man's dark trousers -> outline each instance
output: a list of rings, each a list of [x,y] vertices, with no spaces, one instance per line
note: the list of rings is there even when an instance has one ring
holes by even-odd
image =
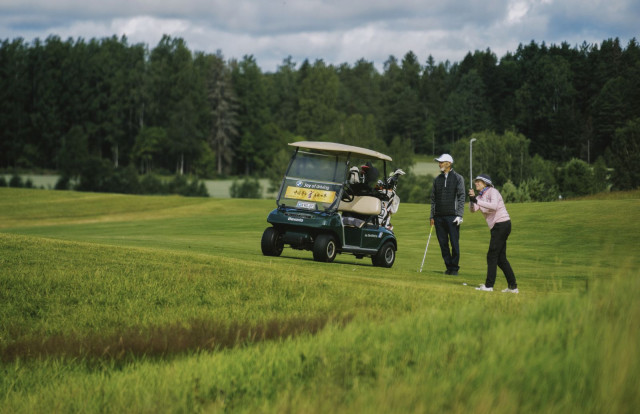
[[[459,226],[454,221],[457,216],[437,216],[433,218],[438,240],[440,245],[442,255],[448,272],[458,272],[459,268],[459,257],[460,253],[459,244]]]

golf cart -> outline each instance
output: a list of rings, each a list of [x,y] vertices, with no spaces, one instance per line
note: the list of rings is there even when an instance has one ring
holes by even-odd
[[[343,144],[324,142],[300,141],[288,145],[295,147],[277,197],[277,208],[268,215],[267,220],[272,225],[264,231],[261,241],[261,249],[265,256],[280,256],[286,244],[294,249],[312,251],[314,260],[322,262],[332,262],[338,253],[354,254],[356,258],[371,257],[373,265],[390,268],[395,261],[397,242],[390,221],[391,214],[396,212],[400,200],[395,193],[398,177],[405,174],[402,170],[397,170],[386,179],[386,162],[393,160],[389,156],[372,150]],[[375,165],[382,168],[384,180],[377,180],[378,170]]]

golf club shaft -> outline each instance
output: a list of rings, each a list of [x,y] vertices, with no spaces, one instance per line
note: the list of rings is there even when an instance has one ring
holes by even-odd
[[[473,189],[473,181],[472,166],[472,162],[473,158],[472,151],[473,142],[476,141],[476,138],[472,138],[470,141],[469,146],[470,146],[469,151],[470,171],[470,181],[469,183],[470,189]]]
[[[422,272],[423,267],[427,252],[431,236],[433,229],[434,226],[432,225],[430,230],[428,240],[423,257],[422,263],[420,268],[420,272]]]

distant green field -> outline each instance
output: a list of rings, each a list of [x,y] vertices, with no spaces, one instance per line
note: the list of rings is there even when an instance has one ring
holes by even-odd
[[[640,300],[640,257],[640,200],[637,192],[626,198],[507,205],[514,224],[508,252],[521,292],[517,295],[499,293],[507,284],[499,273],[496,293],[477,292],[472,287],[484,282],[489,232],[481,215],[465,214],[461,232],[461,271],[458,277],[445,276],[436,239],[432,237],[423,272],[418,272],[427,240],[427,205],[403,204],[392,220],[400,246],[393,269],[373,267],[370,262],[342,254],[331,264],[313,262],[311,252],[285,250],[280,258],[263,257],[259,241],[274,200],[154,197],[0,188],[0,413],[67,412],[297,412],[313,413],[394,412],[635,412],[640,403]]]
[[[435,176],[439,174],[438,164],[433,161],[434,156],[422,155],[416,155],[414,164],[411,171],[418,175],[430,175]],[[233,183],[233,179],[224,179],[222,180],[202,180],[206,187],[210,197],[217,198],[230,198],[230,188]],[[53,189],[60,176],[53,174],[25,174],[21,176],[23,181],[30,180],[34,188]],[[262,198],[271,199],[275,199],[275,193],[268,191],[270,184],[269,179],[260,179],[259,181],[263,191]],[[11,174],[3,174],[4,177],[7,182],[11,179]]]
[[[233,183],[233,179],[225,179],[223,180],[202,180],[206,187],[210,197],[219,198],[230,198],[230,188]],[[36,174],[26,174],[21,176],[24,182],[29,179],[35,188],[50,189],[54,189],[59,177],[58,175],[50,174],[46,175]],[[259,181],[263,191],[262,198],[275,198],[274,194],[268,191],[270,184],[268,179],[260,179]],[[12,176],[5,174],[4,177],[8,183]]]
[[[20,176],[24,182],[30,180],[34,188],[53,189],[55,185],[59,178],[59,176],[54,174],[24,174]],[[8,174],[0,174],[0,177],[4,177],[7,184],[12,177],[12,175]]]
[[[435,156],[429,155],[417,155],[414,159],[415,163],[412,169],[416,175],[428,175],[437,176],[440,172],[439,168],[438,163],[433,160]]]

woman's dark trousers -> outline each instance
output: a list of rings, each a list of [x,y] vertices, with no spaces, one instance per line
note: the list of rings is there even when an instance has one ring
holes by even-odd
[[[511,221],[508,221],[495,224],[491,231],[491,236],[489,249],[487,255],[487,275],[485,285],[487,287],[493,287],[496,279],[497,267],[502,270],[507,280],[508,286],[511,290],[517,288],[516,278],[509,262],[506,257],[507,241],[511,231]]]

